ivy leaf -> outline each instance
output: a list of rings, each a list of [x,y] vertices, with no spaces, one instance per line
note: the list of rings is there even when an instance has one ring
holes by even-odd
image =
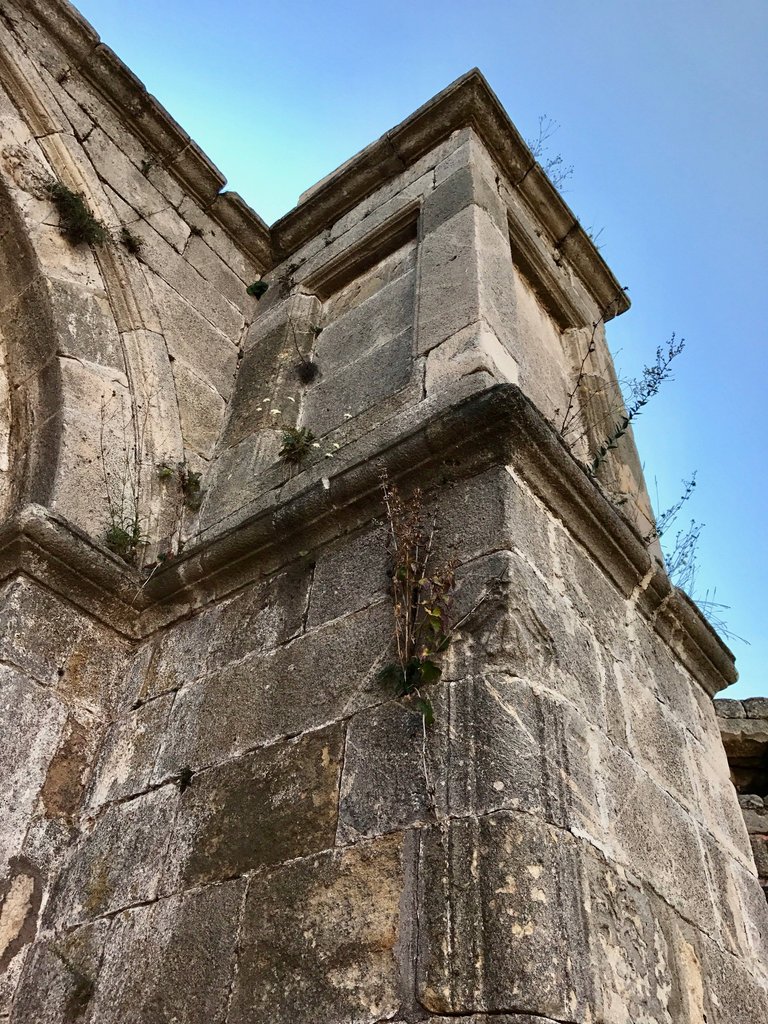
[[[397,663],[390,663],[383,667],[379,673],[377,679],[382,685],[394,687],[398,694],[402,694],[404,681],[402,669]]]
[[[427,698],[418,697],[414,702],[414,706],[418,712],[422,715],[426,726],[429,727],[433,725],[435,719],[433,706],[430,700]]]
[[[426,685],[436,682],[440,678],[442,671],[440,667],[433,661],[429,659],[426,659],[420,663],[420,673],[422,682]]]

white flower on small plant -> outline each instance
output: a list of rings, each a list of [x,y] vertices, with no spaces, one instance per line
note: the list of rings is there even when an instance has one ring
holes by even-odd
[[[274,407],[271,411],[271,415],[278,415],[280,414],[280,410],[275,408]]]

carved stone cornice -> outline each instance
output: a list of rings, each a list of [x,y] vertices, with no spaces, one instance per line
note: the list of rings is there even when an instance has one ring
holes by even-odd
[[[287,482],[255,497],[229,528],[186,549],[182,555],[159,568],[148,581],[63,519],[35,505],[27,508],[0,532],[0,579],[24,572],[129,637],[140,638],[262,577],[380,513],[381,472],[406,487],[415,482],[425,489],[475,474],[492,465],[511,465],[566,528],[580,542],[625,598],[632,600],[710,696],[737,679],[732,655],[693,603],[670,584],[662,567],[653,561],[641,537],[612,504],[575,459],[555,431],[515,384],[500,384],[438,409],[424,401],[342,449],[332,472],[323,459]]]

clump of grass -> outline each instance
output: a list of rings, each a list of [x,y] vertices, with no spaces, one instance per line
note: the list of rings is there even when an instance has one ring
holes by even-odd
[[[310,452],[315,436],[311,429],[305,427],[301,428],[284,428],[282,446],[279,453],[280,459],[290,464],[297,465],[301,463]]]
[[[97,245],[103,244],[110,238],[107,229],[91,212],[82,194],[71,190],[61,182],[55,181],[48,184],[48,193],[59,213],[61,233],[74,245],[85,243]]]
[[[120,241],[131,254],[138,255],[141,251],[144,244],[143,239],[136,235],[125,226],[121,228],[120,237]]]
[[[105,535],[106,546],[128,564],[135,564],[138,549],[143,539],[138,521],[122,521],[113,520],[107,529]]]

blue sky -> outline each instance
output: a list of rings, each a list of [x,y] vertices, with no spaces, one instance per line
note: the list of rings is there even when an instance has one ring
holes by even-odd
[[[742,678],[727,696],[768,693],[768,545],[764,508],[768,499],[766,325],[768,134],[768,4],[763,0],[634,0],[551,0],[547,2],[426,0],[372,5],[336,0],[261,5],[243,0],[131,0],[79,0],[79,9],[229,178],[229,183],[270,223],[288,210],[304,190],[471,67],[479,65],[523,135],[534,136],[540,114],[561,124],[549,147],[575,169],[563,188],[566,199],[585,225],[599,231],[603,254],[630,294],[634,308],[609,326],[609,340],[623,374],[636,375],[674,330],[688,340],[674,377],[639,420],[635,432],[651,490],[662,507],[673,503],[693,469],[698,471],[697,491],[679,518],[684,527],[692,517],[705,524],[699,545],[698,592],[715,591],[730,630],[751,642],[731,641]]]

